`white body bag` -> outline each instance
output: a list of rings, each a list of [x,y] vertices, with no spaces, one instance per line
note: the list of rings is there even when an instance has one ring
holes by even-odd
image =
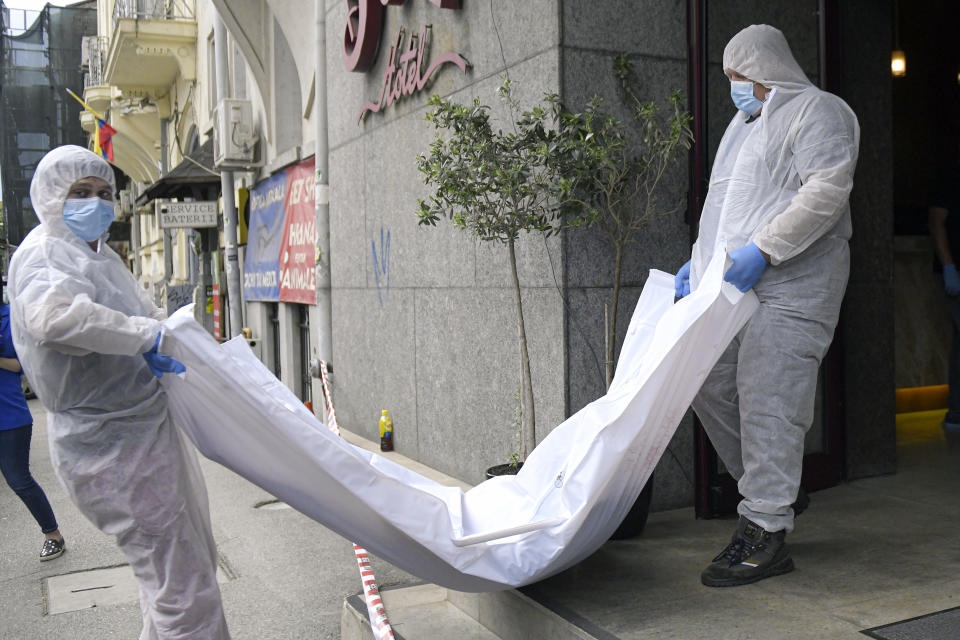
[[[441,485],[375,454],[353,446],[334,435],[255,356],[241,337],[220,346],[193,318],[187,307],[165,320],[161,351],[187,366],[184,380],[170,374],[162,377],[175,421],[205,456],[229,468],[320,523],[397,566],[432,583],[462,591],[491,591],[526,585],[562,571],[593,553],[610,537],[637,498],[707,374],[759,304],[751,291],[744,295],[722,280],[725,252],[717,251],[697,289],[675,304],[673,275],[653,270],[644,286],[622,348],[615,377],[607,394],[593,402],[555,428],[528,457],[518,475],[497,477],[466,491]]]

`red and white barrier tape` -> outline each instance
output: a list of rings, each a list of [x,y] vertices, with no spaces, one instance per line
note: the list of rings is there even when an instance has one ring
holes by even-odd
[[[341,433],[337,420],[332,401],[332,396],[329,389],[329,382],[327,365],[325,361],[320,361],[320,367],[322,387],[323,388],[328,428],[339,437]]]
[[[378,640],[394,639],[394,635],[388,619],[370,562],[367,551],[354,543],[354,550],[363,585],[365,598],[374,636]]]
[[[395,636],[390,625],[369,559],[367,551],[354,542],[353,547],[361,577],[368,614],[375,640],[393,640]],[[324,394],[328,428],[337,435],[341,435],[332,401],[332,396],[329,389],[328,371],[326,362],[320,360],[320,367],[322,386]]]

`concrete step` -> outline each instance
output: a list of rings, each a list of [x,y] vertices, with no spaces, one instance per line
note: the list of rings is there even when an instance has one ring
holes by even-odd
[[[445,640],[449,638],[478,640],[618,640],[571,613],[563,617],[518,590],[478,594],[452,591],[430,583],[411,586],[381,589],[385,609],[397,637],[409,640]],[[470,485],[396,452],[380,453],[379,444],[343,429],[343,437],[352,444],[384,456],[443,485],[456,486],[467,492]],[[341,614],[341,640],[372,640],[373,636],[363,595],[362,591],[344,601]]]
[[[430,584],[423,584],[408,587],[380,590],[396,638],[406,640],[442,640],[450,638],[477,640],[611,640],[608,634],[593,635],[580,626],[550,610],[519,591],[514,590],[491,593],[461,593]],[[362,591],[344,601],[341,618],[341,640],[374,640]]]

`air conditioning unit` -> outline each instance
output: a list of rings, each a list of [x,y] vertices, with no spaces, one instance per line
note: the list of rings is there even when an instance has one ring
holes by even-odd
[[[216,107],[213,135],[214,163],[217,168],[242,169],[255,165],[255,147],[258,139],[254,131],[251,101],[247,100],[226,98],[219,101]]]
[[[97,36],[83,36],[81,40],[81,70],[88,73],[90,69],[90,54],[96,45],[98,38]]]

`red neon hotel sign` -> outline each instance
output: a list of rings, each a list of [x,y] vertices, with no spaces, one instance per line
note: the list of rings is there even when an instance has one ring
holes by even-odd
[[[358,121],[362,121],[368,112],[377,112],[398,100],[422,90],[439,67],[447,63],[453,64],[465,72],[469,62],[457,53],[446,52],[429,63],[426,59],[431,24],[422,28],[419,34],[411,34],[404,47],[405,30],[401,27],[390,50],[388,65],[384,75],[381,93],[378,102],[365,102]],[[363,72],[368,71],[375,61],[382,34],[384,11],[385,5],[402,5],[406,0],[345,0],[347,7],[347,21],[344,32],[343,53],[344,64],[347,71]],[[460,9],[460,0],[429,0],[431,4],[443,9]]]

